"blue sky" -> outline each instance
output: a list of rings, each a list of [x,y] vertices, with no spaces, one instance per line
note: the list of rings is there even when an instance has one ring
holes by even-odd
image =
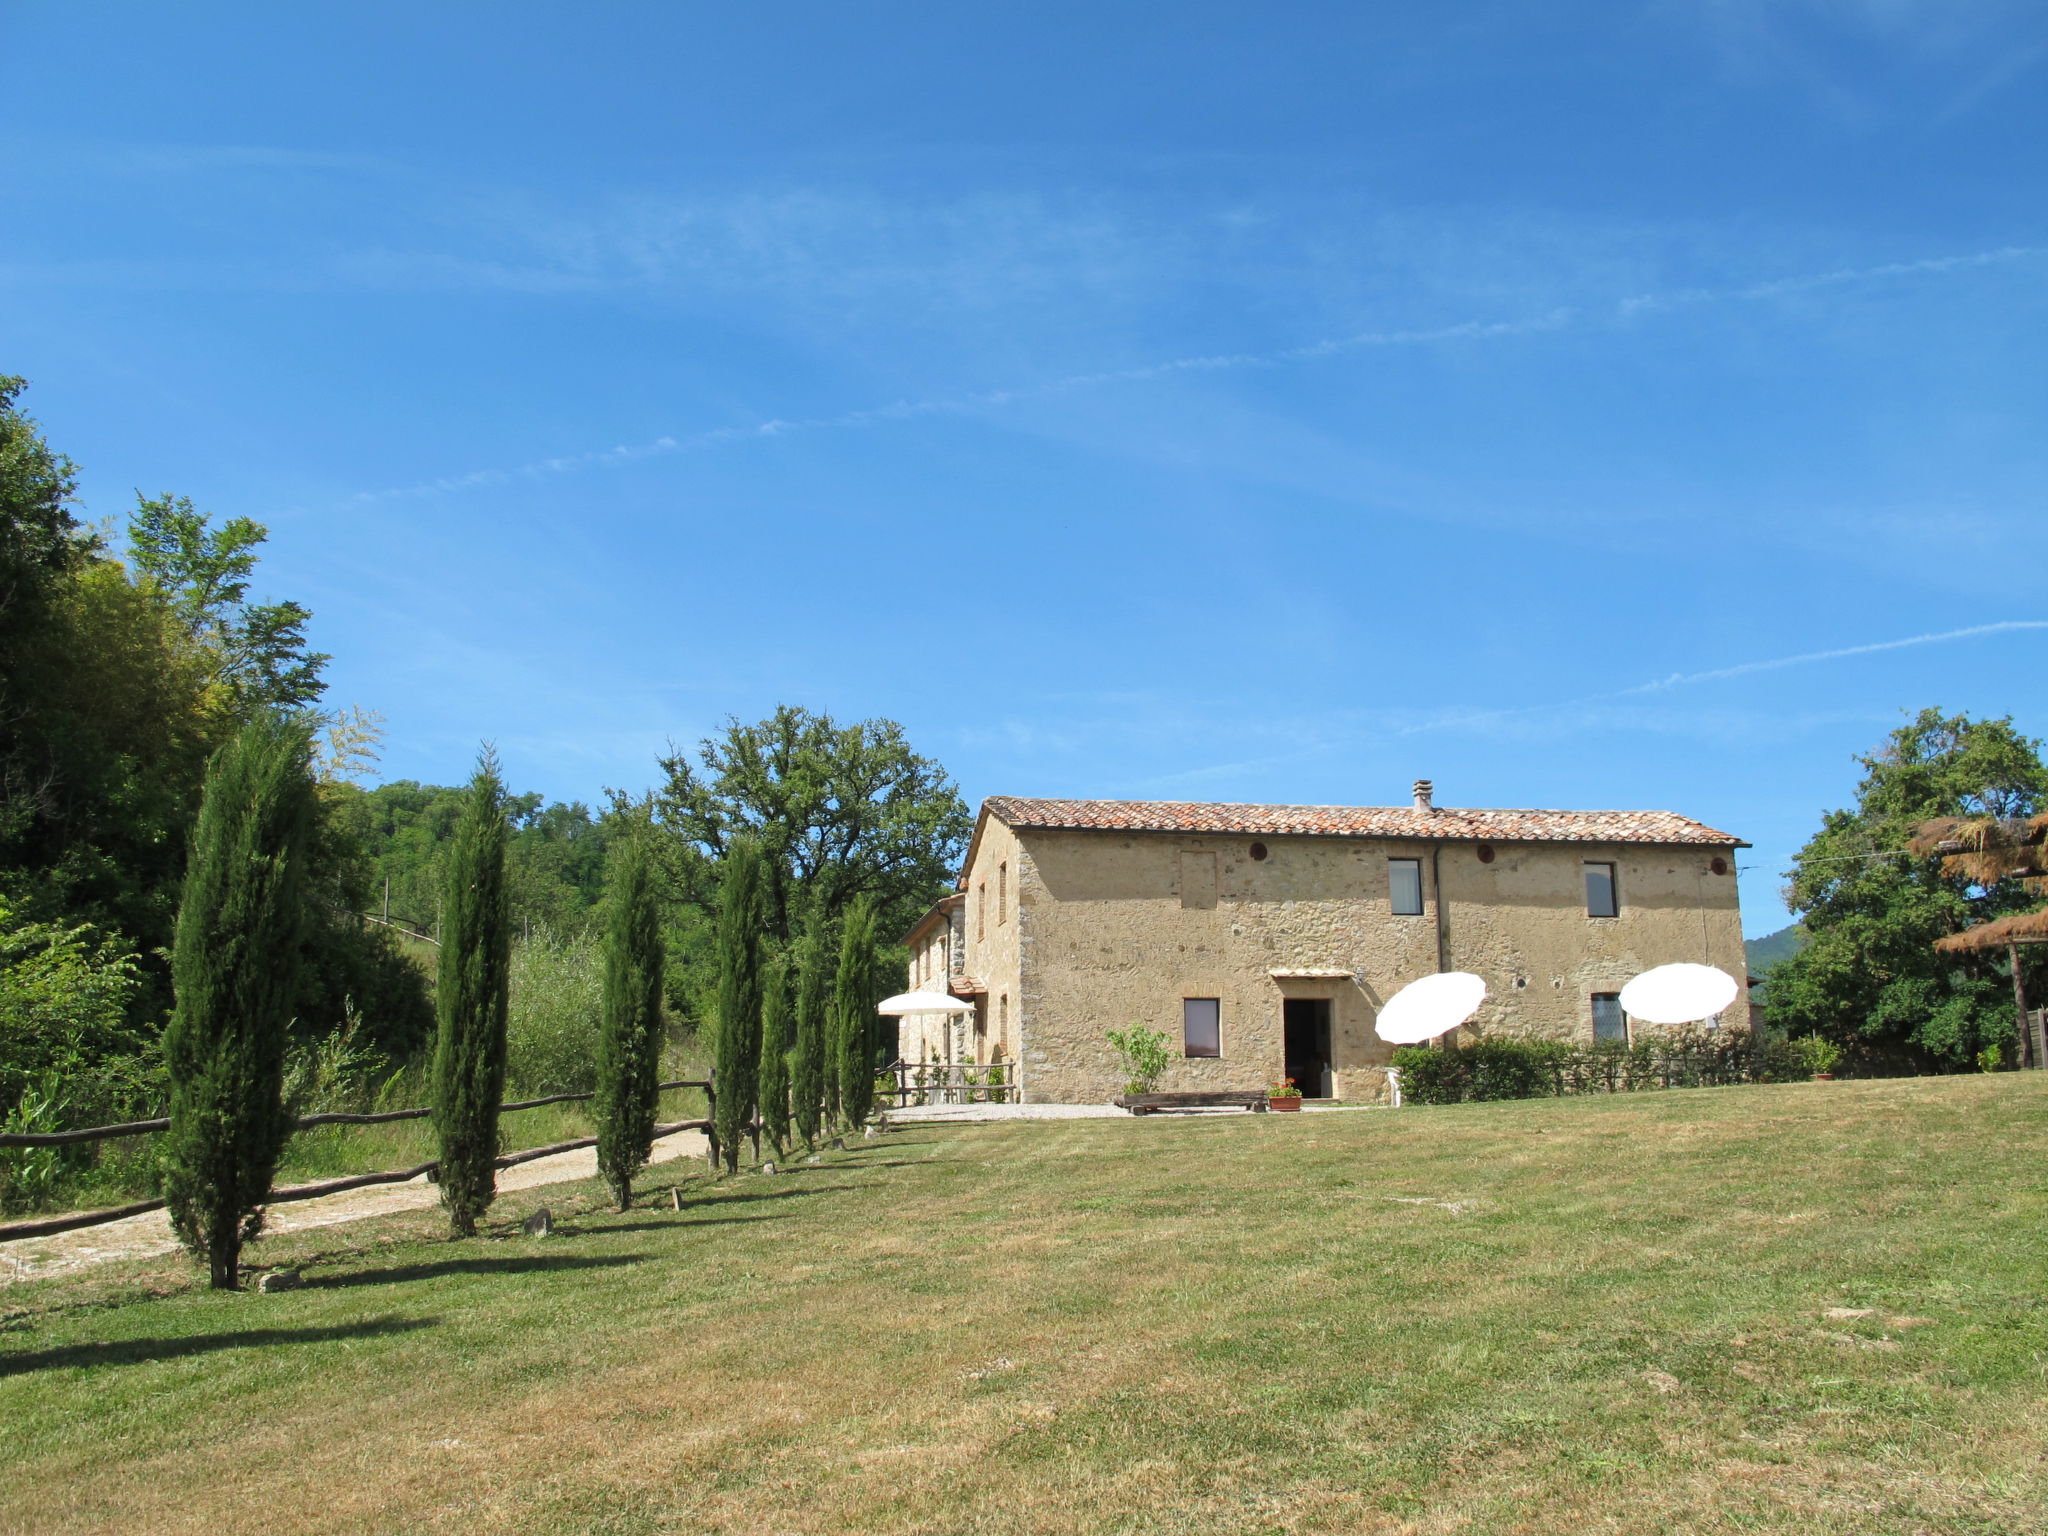
[[[649,784],[657,752],[783,702],[901,721],[967,792],[1393,804],[1423,775],[1450,805],[1674,808],[1747,837],[1746,926],[1780,926],[1779,872],[1901,713],[1932,703],[2048,729],[2048,515],[2048,12],[1992,0],[1750,0],[1559,5],[1079,4],[78,5],[0,2],[0,371],[22,373],[50,437],[81,463],[87,515],[121,516],[139,487],[270,524],[263,594],[308,602],[338,702],[387,716],[386,774],[453,782],[490,737],[516,786],[570,799]]]

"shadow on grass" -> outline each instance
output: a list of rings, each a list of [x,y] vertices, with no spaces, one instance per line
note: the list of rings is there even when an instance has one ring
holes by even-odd
[[[149,1338],[75,1345],[22,1354],[0,1354],[0,1378],[42,1370],[78,1367],[129,1365],[232,1349],[318,1343],[401,1334],[435,1326],[437,1318],[384,1318],[334,1326],[248,1330],[174,1338]]]
[[[644,1261],[649,1255],[638,1254],[594,1256],[557,1254],[496,1257],[479,1257],[432,1261],[409,1265],[309,1277],[305,1282],[306,1289],[348,1288],[358,1286],[434,1279],[456,1275],[499,1275],[546,1273],[620,1267]]]
[[[660,1221],[626,1222],[614,1225],[594,1226],[583,1230],[585,1235],[596,1237],[617,1233],[660,1231],[671,1232],[704,1225],[745,1224],[794,1219],[794,1213],[774,1213],[757,1215],[693,1216],[680,1212],[672,1220]]]
[[[858,1187],[854,1185],[830,1185],[801,1188],[766,1189],[743,1191],[730,1188],[709,1193],[693,1199],[687,1192],[684,1197],[686,1209],[693,1206],[705,1208],[729,1204],[740,1204],[837,1194]]]

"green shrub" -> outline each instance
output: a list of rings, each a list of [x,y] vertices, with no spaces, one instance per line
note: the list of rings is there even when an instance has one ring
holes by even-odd
[[[0,1112],[13,1107],[32,1089],[47,1096],[53,1083],[63,1083],[69,1111],[115,1119],[145,1109],[136,1099],[161,1097],[161,1073],[153,1042],[129,1021],[129,1007],[139,985],[139,965],[127,945],[88,926],[24,922],[0,899]]]
[[[49,1205],[66,1172],[65,1149],[56,1147],[0,1148],[0,1215],[15,1215]],[[21,1090],[12,1109],[0,1121],[0,1131],[16,1134],[46,1134],[62,1130],[60,1089],[54,1076]]]
[[[1476,1102],[1573,1094],[1803,1080],[1812,1073],[1806,1044],[1736,1031],[1684,1029],[1645,1034],[1632,1044],[1605,1042],[1586,1044],[1495,1036],[1454,1048],[1407,1046],[1395,1050],[1392,1065],[1399,1070],[1404,1099],[1417,1104]]]
[[[1819,1035],[1806,1035],[1791,1043],[1806,1071],[1812,1074],[1831,1073],[1840,1061],[1843,1051],[1835,1042]]]
[[[1126,1077],[1125,1091],[1129,1096],[1152,1092],[1170,1062],[1168,1035],[1135,1022],[1127,1029],[1106,1031],[1105,1037],[1117,1053],[1121,1069]]]
[[[1466,1096],[1471,1101],[1492,1101],[1549,1096],[1564,1092],[1563,1073],[1573,1054],[1572,1047],[1562,1042],[1492,1037],[1483,1037],[1468,1048],[1473,1070]]]
[[[603,1007],[603,959],[595,933],[559,934],[543,925],[511,946],[506,1057],[507,1092],[515,1099],[593,1090],[596,1086],[599,1025]]]

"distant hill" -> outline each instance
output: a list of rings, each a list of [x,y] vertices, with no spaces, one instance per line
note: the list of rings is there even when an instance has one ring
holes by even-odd
[[[1749,974],[1753,977],[1762,977],[1777,963],[1799,952],[1808,941],[1808,935],[1799,924],[1795,923],[1763,937],[1745,941],[1746,958]]]

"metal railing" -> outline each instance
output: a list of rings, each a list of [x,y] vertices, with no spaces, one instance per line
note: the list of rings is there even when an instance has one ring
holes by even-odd
[[[889,1090],[898,1106],[979,1103],[1019,1103],[1015,1063],[1004,1061],[984,1063],[909,1063],[898,1061],[885,1070],[895,1085]]]

